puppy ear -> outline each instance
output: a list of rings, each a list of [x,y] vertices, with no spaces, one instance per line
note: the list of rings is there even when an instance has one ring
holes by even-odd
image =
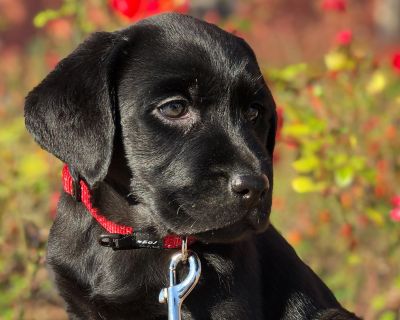
[[[25,104],[25,123],[28,130],[41,147],[53,154],[72,168],[91,185],[105,177],[111,160],[115,128],[114,121],[115,113],[114,88],[112,71],[122,44],[128,42],[117,33],[110,33],[102,32],[94,34],[84,42],[71,54],[60,62],[54,70],[35,88],[28,94]]]

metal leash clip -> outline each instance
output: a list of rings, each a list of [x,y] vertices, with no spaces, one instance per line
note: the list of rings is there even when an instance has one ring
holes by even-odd
[[[182,303],[196,285],[199,279],[201,272],[201,263],[199,258],[196,253],[187,250],[187,239],[182,241],[182,251],[174,254],[171,258],[169,268],[169,287],[162,289],[159,295],[159,303],[168,303],[168,320],[181,320],[181,309]],[[177,283],[176,271],[178,264],[188,262],[189,271],[183,282]]]

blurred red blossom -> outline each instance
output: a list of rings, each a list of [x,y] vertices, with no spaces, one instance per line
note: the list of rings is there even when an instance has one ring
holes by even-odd
[[[331,220],[331,214],[329,210],[326,209],[322,211],[319,214],[319,221],[322,223],[329,223]]]
[[[206,21],[210,23],[217,24],[220,22],[221,18],[217,10],[208,10],[210,11],[206,12],[203,18]]]
[[[390,141],[390,140],[394,140],[393,141],[397,138],[397,130],[395,125],[388,125],[388,126],[385,131],[385,138]]]
[[[400,51],[395,53],[394,53],[392,57],[392,66],[395,71],[399,73],[400,73]]]
[[[131,19],[138,13],[140,4],[140,0],[111,0],[110,3],[111,7],[115,10],[120,13],[124,16]]]
[[[113,9],[121,14],[125,17],[131,20],[137,20],[148,16],[165,12],[174,11],[184,13],[188,11],[189,4],[189,0],[110,0],[110,5]]]
[[[49,35],[53,37],[58,40],[68,41],[72,36],[73,34],[73,26],[72,21],[66,18],[60,18],[51,21],[47,24],[46,29]]]
[[[400,222],[400,207],[399,207],[392,209],[390,212],[390,217],[393,221],[398,222]]]
[[[390,212],[390,217],[393,221],[400,222],[400,195],[395,195],[391,200],[393,207],[393,208]]]
[[[352,225],[348,223],[344,223],[341,227],[340,229],[340,233],[343,237],[347,238],[351,237],[353,233],[353,229]]]
[[[100,7],[92,6],[88,6],[87,12],[89,20],[90,21],[95,25],[101,27],[109,23],[109,15],[106,14],[104,10],[103,11]]]
[[[391,203],[392,201],[392,205],[395,207],[400,207],[400,195],[397,195],[393,197]]]
[[[276,164],[280,162],[281,158],[281,156],[278,150],[275,150],[273,154],[273,163]]]
[[[373,130],[378,126],[380,121],[379,117],[375,116],[371,116],[366,120],[362,126],[363,132],[366,133],[367,133]]]
[[[327,11],[336,11],[343,12],[346,10],[347,4],[346,0],[324,0],[322,3],[322,8]]]
[[[48,52],[47,54],[46,52],[45,59],[46,65],[50,70],[54,69],[57,64],[60,60],[60,56],[56,53],[52,52]]]
[[[335,42],[340,45],[345,46],[349,45],[352,41],[353,37],[352,31],[349,29],[345,29],[347,30],[343,30],[337,33],[335,37]]]

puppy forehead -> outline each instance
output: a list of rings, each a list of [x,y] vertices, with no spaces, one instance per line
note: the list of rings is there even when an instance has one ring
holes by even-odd
[[[254,54],[243,40],[215,26],[188,16],[167,14],[144,20],[135,26],[137,30],[133,33],[131,50],[128,58],[134,71],[141,69],[140,79],[145,82],[148,77],[152,78],[147,81],[154,81],[180,77],[190,81],[206,79],[217,84],[231,85],[239,80],[253,82],[260,79],[261,75]]]

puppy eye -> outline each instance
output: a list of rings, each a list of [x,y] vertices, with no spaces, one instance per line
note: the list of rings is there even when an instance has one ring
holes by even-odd
[[[188,106],[188,102],[185,100],[173,100],[167,102],[163,104],[157,108],[158,110],[164,117],[174,119],[182,118],[186,115],[187,115],[189,110]]]
[[[255,123],[259,117],[261,113],[261,109],[262,107],[260,104],[256,103],[252,103],[248,108],[244,110],[243,114],[244,114],[245,119],[251,122]]]

